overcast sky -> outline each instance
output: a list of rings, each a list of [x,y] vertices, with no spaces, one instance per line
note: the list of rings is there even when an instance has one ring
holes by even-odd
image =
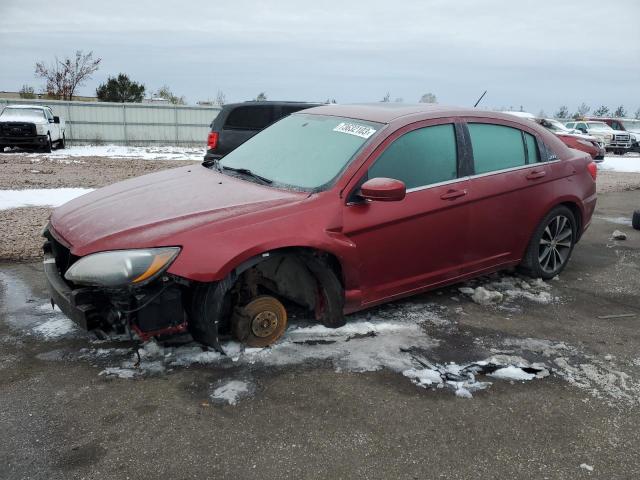
[[[563,103],[573,110],[581,103],[614,107],[623,103],[631,114],[640,107],[640,0],[483,0],[455,0],[279,1],[111,0],[103,3],[84,0],[0,0],[0,90],[17,91],[25,82],[39,90],[44,83],[33,75],[35,61],[72,54],[78,48],[104,58],[100,70],[77,93],[94,96],[96,86],[108,76],[124,72],[153,91],[166,83],[177,94],[186,96],[189,103],[214,98],[218,90],[225,92],[228,101],[248,100],[265,90],[269,99],[323,101],[331,97],[342,103],[378,101],[386,94],[415,103],[423,93],[434,92],[441,104],[472,105],[485,88],[489,91],[482,104],[487,107],[521,107],[536,114],[541,108],[551,114]]]

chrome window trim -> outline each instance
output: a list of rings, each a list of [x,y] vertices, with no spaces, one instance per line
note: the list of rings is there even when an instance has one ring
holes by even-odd
[[[560,162],[562,160],[558,159],[544,162],[539,162],[528,164],[522,166],[512,167],[507,169],[497,170],[469,176],[468,178],[471,179],[494,175],[498,174],[530,168],[540,165],[546,165]]]
[[[411,188],[406,190],[407,194],[423,190],[456,183],[467,180],[471,177],[466,176],[464,177],[458,177],[454,179],[439,182],[422,186],[416,187]]]

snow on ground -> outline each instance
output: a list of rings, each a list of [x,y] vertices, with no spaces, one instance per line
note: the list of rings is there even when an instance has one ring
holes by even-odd
[[[76,145],[60,150],[55,150],[50,153],[44,154],[40,153],[32,155],[34,156],[55,159],[63,159],[77,157],[95,157],[118,158],[126,159],[131,158],[151,160],[200,160],[204,157],[205,151],[204,146],[200,147],[172,146],[149,146],[143,147],[112,145]]]
[[[15,190],[0,190],[0,210],[22,207],[33,206],[46,206],[57,207],[81,195],[91,192],[94,189],[78,188],[54,188],[52,189],[37,189]]]
[[[598,169],[615,171],[620,172],[640,172],[640,156],[635,156],[626,155],[622,156],[606,156],[603,162],[598,164]]]
[[[253,390],[253,385],[246,381],[242,380],[223,380],[219,385],[213,388],[209,396],[214,403],[223,404],[228,404],[234,406],[242,399],[250,395]]]
[[[500,308],[505,309],[519,309],[512,303],[518,299],[522,299],[544,305],[559,301],[559,297],[552,295],[549,291],[552,286],[540,279],[532,279],[523,276],[502,274],[478,278],[465,283],[465,286],[458,288],[461,293],[469,297],[476,303],[480,305],[496,305],[500,304]]]

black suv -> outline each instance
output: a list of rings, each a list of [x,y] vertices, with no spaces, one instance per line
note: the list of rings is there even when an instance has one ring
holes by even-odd
[[[256,134],[260,131],[278,120],[295,112],[320,105],[321,104],[298,102],[268,101],[248,101],[248,102],[224,105],[222,109],[213,121],[207,142],[207,152],[204,159],[208,161],[220,159]]]

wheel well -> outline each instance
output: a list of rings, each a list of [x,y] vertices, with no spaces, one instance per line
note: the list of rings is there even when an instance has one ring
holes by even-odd
[[[566,207],[570,209],[573,214],[576,225],[577,230],[576,241],[580,239],[582,232],[582,213],[580,209],[576,203],[572,202],[566,202],[559,204]]]
[[[340,262],[334,255],[318,249],[303,247],[290,247],[268,251],[244,263],[234,270],[237,279],[229,291],[231,305],[241,305],[260,294],[271,294],[304,308],[315,312],[316,318],[327,324],[334,324],[341,321],[344,295],[344,286]]]

